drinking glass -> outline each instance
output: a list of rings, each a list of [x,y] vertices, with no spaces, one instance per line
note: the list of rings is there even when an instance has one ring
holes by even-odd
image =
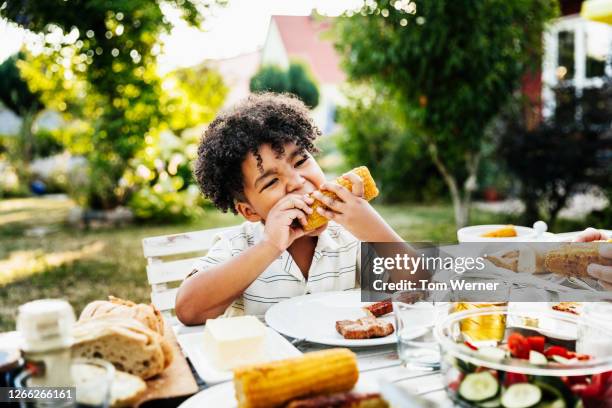
[[[433,300],[426,291],[422,291],[396,292],[392,297],[396,326],[398,354],[404,365],[411,368],[429,370],[437,369],[440,365],[440,354],[439,347],[433,336],[433,328],[438,321],[448,315],[450,303]]]

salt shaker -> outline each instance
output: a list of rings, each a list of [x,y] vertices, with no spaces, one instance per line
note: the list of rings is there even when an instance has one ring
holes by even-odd
[[[27,303],[19,307],[17,322],[17,328],[24,340],[23,350],[26,366],[32,373],[27,385],[31,387],[74,387],[71,371],[71,347],[73,343],[73,326],[76,320],[74,312],[69,303],[63,300],[51,299],[43,299]]]

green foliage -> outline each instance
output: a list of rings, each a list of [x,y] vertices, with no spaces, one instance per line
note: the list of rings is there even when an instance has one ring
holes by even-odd
[[[553,0],[485,0],[469,1],[465,0],[407,1],[382,0],[377,2],[366,2],[359,12],[340,18],[336,27],[337,48],[343,57],[343,65],[351,80],[356,81],[369,80],[403,96],[405,115],[411,126],[423,136],[439,169],[443,173],[456,203],[460,200],[457,189],[464,185],[465,192],[460,201],[469,204],[469,195],[474,183],[466,183],[474,174],[479,161],[484,131],[489,123],[508,101],[514,90],[518,88],[522,76],[530,66],[538,66],[541,52],[541,35],[545,22],[555,14],[557,2]]]
[[[254,76],[250,79],[250,90],[253,92],[270,92],[283,93],[288,91],[289,87],[289,79],[287,73],[279,67],[267,65],[269,66],[262,66]]]
[[[316,84],[304,65],[300,63],[294,62],[290,64],[287,72],[278,67],[269,65],[261,67],[257,73],[250,79],[250,90],[253,92],[261,92],[292,93],[302,100],[306,105],[312,109],[318,105],[319,101],[319,92]]]
[[[612,162],[610,158],[609,130],[612,123],[612,84],[592,91],[580,98],[575,98],[571,103],[573,109],[558,108],[555,115],[536,129],[527,129],[520,116],[520,106],[506,115],[502,138],[498,153],[512,173],[521,181],[520,197],[525,204],[524,222],[528,225],[539,219],[547,220],[553,226],[559,212],[574,193],[587,191],[593,186],[599,186],[603,189],[609,189],[612,184]],[[604,211],[592,215],[591,221],[601,226],[609,215]],[[581,120],[576,120],[576,109],[584,113]]]
[[[138,219],[160,222],[171,222],[189,219],[202,214],[203,199],[193,179],[190,163],[194,161],[197,155],[197,146],[202,128],[186,130],[180,138],[169,131],[157,132],[148,136],[145,141],[145,148],[130,162],[130,166],[121,181],[121,188],[124,194],[131,194],[128,204]]]
[[[89,146],[80,145],[89,162],[91,183],[86,204],[94,208],[110,208],[121,203],[122,196],[117,193],[118,182],[126,169],[131,158],[142,148],[145,137],[166,119],[160,107],[161,82],[156,73],[156,56],[160,53],[159,34],[169,31],[170,25],[160,9],[161,1],[137,0],[106,2],[92,0],[79,2],[78,6],[69,1],[54,0],[39,2],[6,1],[1,14],[5,17],[33,31],[49,34],[46,38],[59,37],[63,40],[47,44],[44,52],[32,60],[30,64],[22,68],[31,90],[43,92],[46,101],[62,112],[87,119],[88,125],[80,139],[87,139]],[[185,20],[192,24],[201,23],[202,12],[209,4],[188,0],[163,2],[177,7]]]
[[[339,109],[339,121],[343,126],[343,133],[338,145],[350,167],[366,165],[375,177],[380,187],[381,199],[387,202],[396,202],[404,200],[417,201],[434,201],[446,197],[443,184],[439,179],[431,177],[436,171],[428,155],[426,146],[419,134],[411,129],[406,122],[396,95],[391,95],[384,91],[363,86],[357,88],[348,99],[348,106]]]
[[[287,91],[297,96],[311,109],[317,106],[319,102],[319,93],[316,85],[312,79],[309,76],[305,68],[302,64],[292,63],[287,71],[287,75],[289,82],[289,89]]]
[[[19,116],[24,116],[31,112],[37,112],[43,108],[40,98],[39,92],[32,92],[28,87],[27,83],[21,76],[17,65],[19,60],[24,60],[24,53],[18,53],[6,59],[0,66],[0,101],[9,109]]]

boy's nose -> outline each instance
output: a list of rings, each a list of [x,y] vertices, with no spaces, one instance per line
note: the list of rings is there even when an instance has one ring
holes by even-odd
[[[296,172],[290,178],[287,184],[287,191],[288,193],[292,193],[299,192],[303,187],[305,183],[305,179],[300,174]]]

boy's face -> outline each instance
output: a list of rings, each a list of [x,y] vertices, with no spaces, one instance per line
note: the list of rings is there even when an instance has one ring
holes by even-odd
[[[269,145],[262,145],[258,152],[262,160],[262,169],[258,168],[256,156],[250,153],[242,163],[242,169],[244,185],[244,194],[248,202],[240,202],[236,204],[237,210],[250,221],[265,221],[271,208],[282,198],[289,194],[308,194],[318,189],[321,184],[325,182],[325,176],[315,159],[307,152],[300,149],[295,143],[284,145],[285,150],[283,155],[279,156]]]

